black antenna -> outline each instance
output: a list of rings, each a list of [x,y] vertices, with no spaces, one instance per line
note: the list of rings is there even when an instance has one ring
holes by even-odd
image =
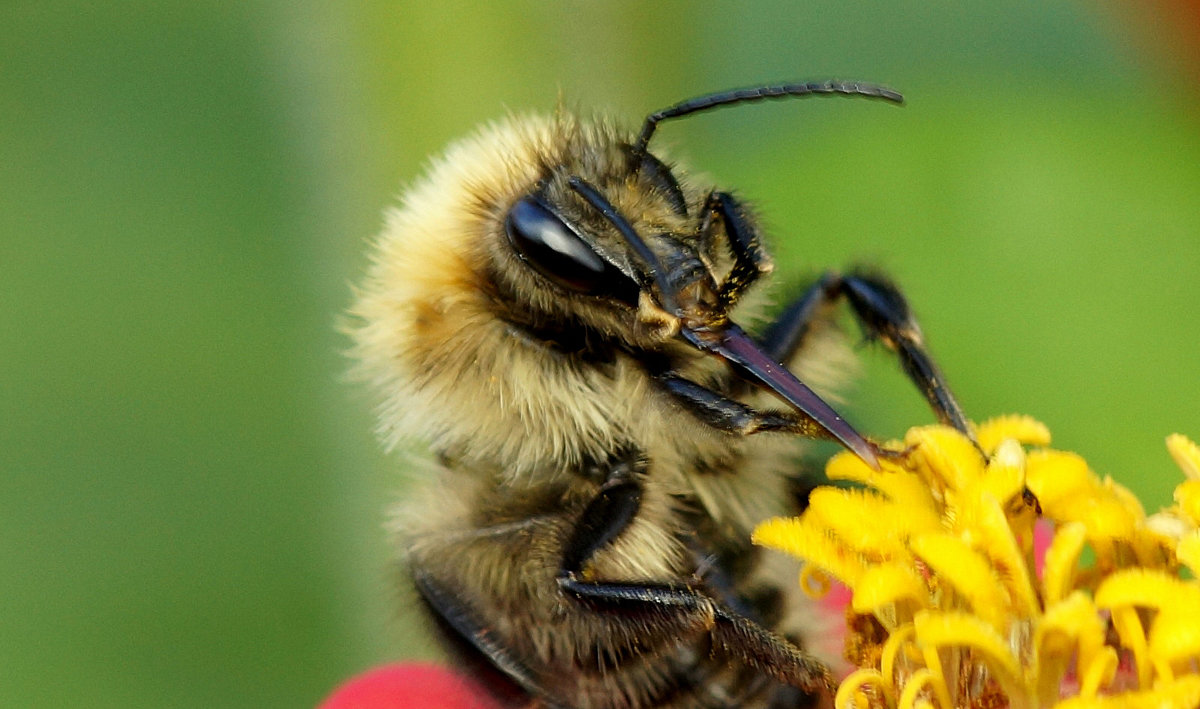
[[[903,104],[903,95],[889,88],[868,83],[833,81],[823,81],[762,86],[734,89],[692,98],[651,114],[646,118],[634,148],[635,153],[644,154],[658,123],[662,121],[733,104],[762,100],[817,95],[834,95],[857,96],[886,100]]]
[[[595,186],[578,176],[571,176],[568,180],[568,185],[614,226],[653,275],[659,288],[662,305],[672,314],[678,310],[674,291],[666,277],[666,272],[660,260],[637,233],[629,222]]]

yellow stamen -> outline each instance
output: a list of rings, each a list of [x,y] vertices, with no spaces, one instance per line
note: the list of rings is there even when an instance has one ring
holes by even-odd
[[[1016,441],[1009,439],[999,446],[986,466],[985,471],[978,485],[966,488],[966,493],[988,494],[1003,503],[1022,493],[1025,486],[1024,472],[1025,462],[1025,452]]]
[[[911,674],[908,668],[909,662],[906,656],[913,647],[912,642],[915,637],[915,627],[910,623],[891,633],[884,644],[881,655],[881,666],[880,671],[885,683],[889,696],[895,696],[897,687],[897,673],[902,671]]]
[[[818,600],[825,597],[831,589],[832,581],[827,573],[812,564],[805,564],[801,569],[799,576],[800,588],[811,598]]]
[[[754,530],[751,538],[753,543],[782,551],[807,559],[810,563],[823,569],[845,584],[852,587],[865,569],[862,562],[830,536],[797,518],[768,520]]]
[[[1200,479],[1190,479],[1177,486],[1174,493],[1174,498],[1182,513],[1194,524],[1200,524]]]
[[[1200,703],[1200,676],[1190,675],[1148,690],[1127,692],[1118,695],[1104,696],[1079,696],[1070,698],[1055,705],[1055,709],[1195,709]]]
[[[896,517],[896,512],[891,501],[875,492],[859,489],[844,489],[827,487],[815,489],[811,494],[809,502],[810,516],[814,523],[827,529],[853,549],[877,559],[887,559],[904,552],[904,543],[909,535],[907,526],[899,535],[894,527],[878,525],[878,520]],[[908,522],[918,524],[929,522],[925,519],[918,518]]]
[[[1119,662],[1117,653],[1114,648],[1105,646],[1092,661],[1084,665],[1081,672],[1080,691],[1080,697],[1094,697],[1105,687],[1111,684],[1115,677]]]
[[[1200,576],[1200,531],[1195,531],[1188,534],[1180,540],[1176,549],[1176,555],[1179,561],[1187,566],[1192,573],[1193,577]]]
[[[859,669],[847,676],[841,683],[835,697],[835,706],[851,706],[865,709],[871,705],[866,689],[872,687],[882,696],[886,696],[883,678],[879,671],[872,669]]]
[[[1010,701],[1025,706],[1033,706],[1032,697],[1026,696],[1025,682],[1020,664],[998,632],[975,616],[963,613],[937,613],[922,610],[914,619],[917,641],[926,648],[927,666],[934,671],[935,677],[940,676],[940,671],[931,664],[932,658],[938,657],[938,649],[955,647],[968,648],[983,661],[1003,688]]]
[[[1045,706],[1058,697],[1060,684],[1073,656],[1080,676],[1086,678],[1089,672],[1098,672],[1093,666],[1108,648],[1104,646],[1106,628],[1089,596],[1082,591],[1074,591],[1066,599],[1049,606],[1035,632],[1034,642],[1037,670],[1036,683],[1038,700]],[[1101,672],[1097,680],[1109,676]],[[1116,667],[1114,651],[1112,668]]]
[[[928,590],[925,585],[909,566],[897,564],[870,566],[860,578],[855,590],[851,607],[857,613],[865,614],[882,607],[905,605],[914,610],[928,604]]]
[[[919,696],[931,690],[937,695],[936,681],[931,670],[922,668],[913,673],[900,696],[897,705],[899,709],[917,709],[930,706],[928,701]],[[943,707],[950,707],[948,696],[938,700],[943,702]]]
[[[1026,461],[1026,480],[1028,486],[1038,499],[1045,515],[1054,518],[1059,518],[1058,510],[1072,511],[1072,502],[1091,490],[1090,473],[1085,459],[1072,453],[1048,450],[1035,450],[1027,454]]]
[[[1008,519],[995,498],[984,491],[979,498],[973,499],[959,512],[958,525],[971,524],[970,534],[966,534],[987,557],[1009,596],[1009,602],[1021,616],[1028,617],[1037,611],[1038,604],[1024,556],[1013,533]]]
[[[1129,650],[1134,657],[1139,684],[1144,686],[1149,684],[1153,668],[1149,656],[1146,637],[1144,629],[1136,609],[1131,606],[1119,606],[1111,609],[1112,623],[1118,634],[1122,646]],[[1104,607],[1099,602],[1097,606]]]
[[[943,426],[930,426],[911,429],[905,437],[905,443],[914,447],[915,470],[920,474],[925,471],[933,475],[933,484],[959,491],[982,475],[984,467],[983,458],[972,442],[956,430]]]

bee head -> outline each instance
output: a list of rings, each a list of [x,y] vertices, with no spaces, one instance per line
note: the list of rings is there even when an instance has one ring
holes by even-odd
[[[728,316],[742,288],[735,280],[750,269],[766,270],[767,263],[730,247],[731,237],[710,239],[707,216],[691,218],[691,228],[642,234],[598,187],[579,175],[565,176],[565,186],[575,200],[546,186],[516,201],[505,216],[507,243],[522,263],[550,285],[571,295],[573,325],[602,331],[614,315],[625,318],[627,326],[615,335],[622,348],[633,352],[662,349],[670,342],[685,342],[696,350],[722,358],[742,374],[788,402],[865,460],[875,462],[874,448],[821,398],[769,355]],[[734,264],[720,275],[712,269],[723,246]],[[672,210],[685,223],[689,220],[685,200],[683,210]]]
[[[509,436],[478,412],[478,390],[510,404],[496,409],[498,418],[515,406],[547,412],[545,417],[522,417],[532,428],[551,417],[573,433],[559,438],[604,449],[609,443],[595,438],[594,421],[608,414],[603,404],[582,406],[566,384],[579,370],[548,350],[606,355],[623,351],[644,362],[674,366],[705,354],[716,356],[813,419],[866,460],[874,459],[868,444],[802,383],[764,353],[729,317],[751,280],[770,268],[754,237],[752,219],[732,208],[714,218],[713,200],[720,197],[688,184],[685,174],[668,167],[647,148],[659,122],[739,102],[779,97],[840,94],[899,101],[898,94],[876,86],[827,82],[756,87],[697,97],[650,115],[634,136],[605,120],[589,121],[563,111],[551,118],[515,117],[486,128],[452,146],[424,178],[408,190],[376,243],[372,267],[352,312],[358,321],[353,330],[360,375],[374,380],[385,394],[383,427],[398,441],[421,429],[445,448],[463,448],[528,464],[542,454],[525,454],[521,436]],[[520,373],[537,370],[539,375],[504,379],[493,374],[508,366],[527,341],[541,343]],[[732,238],[738,219],[747,222],[742,239]],[[443,419],[412,415],[416,410],[443,412]],[[413,396],[431,404],[423,409],[408,406]],[[583,455],[574,449],[554,454]]]
[[[604,188],[581,176],[563,171],[539,184],[534,191],[514,201],[504,218],[504,243],[520,262],[517,268],[534,273],[539,286],[554,292],[558,297],[527,298],[526,306],[545,304],[548,317],[559,316],[563,327],[589,327],[618,340],[628,350],[653,350],[678,337],[683,327],[704,328],[724,321],[737,298],[722,297],[721,282],[727,277],[732,256],[722,241],[688,213],[686,199],[668,169],[655,159],[660,169],[651,174],[652,187],[633,169],[617,180],[603,180]]]
[[[569,297],[556,305],[569,307],[562,323],[578,323],[612,337],[627,350],[655,350],[676,339],[728,362],[735,370],[782,398],[870,464],[877,467],[875,449],[811,389],[769,356],[727,314],[753,276],[768,271],[770,265],[750,234],[743,233],[737,249],[728,222],[723,230],[711,230],[708,220],[722,196],[710,195],[701,215],[689,217],[687,197],[668,168],[647,150],[659,122],[734,104],[778,98],[835,95],[880,99],[901,103],[900,94],[881,86],[832,81],[754,87],[695,97],[649,115],[633,143],[613,142],[600,151],[574,151],[572,160],[560,162],[533,192],[514,201],[503,220],[508,247],[525,265]],[[712,236],[723,232],[725,252],[733,262],[721,267],[721,247]],[[616,175],[596,168],[604,165],[623,165]],[[607,190],[619,195],[615,202],[606,195]]]
[[[629,142],[611,135],[580,140],[543,165],[543,175],[533,190],[512,202],[503,218],[507,244],[524,264],[569,296],[567,300],[526,296],[524,305],[544,304],[550,311],[567,303],[572,312],[562,313],[568,322],[580,320],[633,341],[626,344],[649,349],[676,335],[722,329],[728,313],[752,278],[771,269],[766,255],[746,237],[735,249],[729,223],[722,229],[710,228],[714,195],[705,196],[684,190],[670,168],[649,151],[648,145],[660,122],[725,106],[768,99],[839,95],[902,102],[902,97],[891,89],[871,84],[827,81],[758,86],[698,96],[648,115],[635,138]]]

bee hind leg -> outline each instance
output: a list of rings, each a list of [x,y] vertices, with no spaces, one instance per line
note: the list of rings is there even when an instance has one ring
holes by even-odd
[[[813,694],[828,692],[834,687],[832,676],[824,664],[781,637],[743,617],[729,611],[699,591],[681,585],[587,581],[570,572],[559,577],[559,587],[594,612],[609,613],[626,620],[636,619],[653,631],[676,637],[689,633],[706,631],[723,654],[777,680]]]
[[[776,361],[785,362],[795,354],[811,331],[813,322],[829,317],[828,306],[843,299],[850,305],[868,340],[878,340],[897,356],[906,375],[919,389],[941,422],[954,427],[973,438],[967,419],[926,347],[921,330],[900,290],[885,278],[864,273],[840,274],[829,271],[788,306],[768,328],[760,340],[764,351]]]
[[[445,644],[469,676],[487,688],[491,695],[505,707],[527,706],[530,696],[545,696],[541,681],[536,672],[507,648],[469,606],[426,572],[413,568],[413,580],[421,599],[429,608]]]
[[[652,631],[645,635],[663,638],[680,638],[693,633],[706,632],[726,656],[780,681],[813,693],[827,692],[834,686],[829,670],[825,665],[786,640],[747,618],[732,611],[701,591],[682,584],[668,583],[609,581],[592,578],[589,563],[593,556],[611,545],[636,517],[641,502],[641,488],[636,467],[619,462],[597,495],[584,510],[565,546],[557,579],[559,588],[591,612],[608,615],[625,623],[634,618]]]

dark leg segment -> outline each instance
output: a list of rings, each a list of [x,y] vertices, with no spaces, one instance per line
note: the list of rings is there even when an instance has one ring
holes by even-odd
[[[720,301],[727,305],[737,300],[744,291],[762,275],[770,271],[772,267],[769,257],[762,248],[758,233],[744,213],[743,206],[734,198],[725,192],[714,192],[709,195],[704,208],[704,220],[701,226],[701,233],[709,237],[715,218],[722,223],[734,258],[733,268],[722,284],[719,296]]]
[[[811,330],[811,326],[821,315],[824,308],[832,300],[829,281],[835,277],[827,273],[819,281],[808,288],[797,298],[790,303],[767,328],[759,339],[765,353],[776,362],[787,362],[798,351]]]
[[[765,351],[777,361],[785,361],[791,358],[803,343],[813,321],[820,316],[824,306],[843,298],[849,303],[869,339],[880,341],[898,356],[904,372],[918,387],[941,422],[972,436],[966,418],[925,346],[922,333],[903,296],[893,284],[881,277],[861,274],[843,275],[828,273],[786,308],[764,334],[762,343]]]
[[[723,395],[714,390],[672,373],[657,375],[657,379],[674,398],[700,420],[716,429],[740,435],[748,435],[764,431],[788,432],[802,435],[809,438],[833,439],[829,431],[812,419],[791,411],[761,411]]]
[[[742,616],[736,614],[701,592],[686,586],[674,584],[612,582],[588,578],[587,566],[591,557],[613,543],[635,518],[640,496],[640,484],[626,463],[616,463],[610,479],[584,511],[564,551],[558,578],[559,588],[593,612],[611,615],[622,623],[634,620],[653,630],[657,637],[680,638],[697,632],[708,632],[713,640],[728,656],[780,681],[813,692],[829,691],[833,686],[832,678],[824,665],[781,637]]]
[[[641,487],[635,477],[634,462],[622,459],[614,464],[598,494],[589,504],[576,524],[572,535],[565,545],[559,568],[574,573],[581,573],[589,559],[599,550],[611,544],[616,538],[633,520],[640,506],[641,498]]]
[[[437,620],[439,628],[452,651],[469,670],[472,676],[486,686],[505,707],[524,705],[530,696],[543,696],[545,692],[537,672],[515,656],[494,633],[489,632],[488,625],[466,604],[427,574],[414,568],[413,577],[417,589]]]
[[[781,682],[815,693],[832,690],[834,684],[828,668],[781,637],[739,615],[733,614],[699,592],[683,586],[593,582],[581,581],[568,572],[559,579],[561,588],[595,611],[611,613],[627,619],[636,619],[662,633],[682,634],[708,631],[715,643],[729,656]]]

